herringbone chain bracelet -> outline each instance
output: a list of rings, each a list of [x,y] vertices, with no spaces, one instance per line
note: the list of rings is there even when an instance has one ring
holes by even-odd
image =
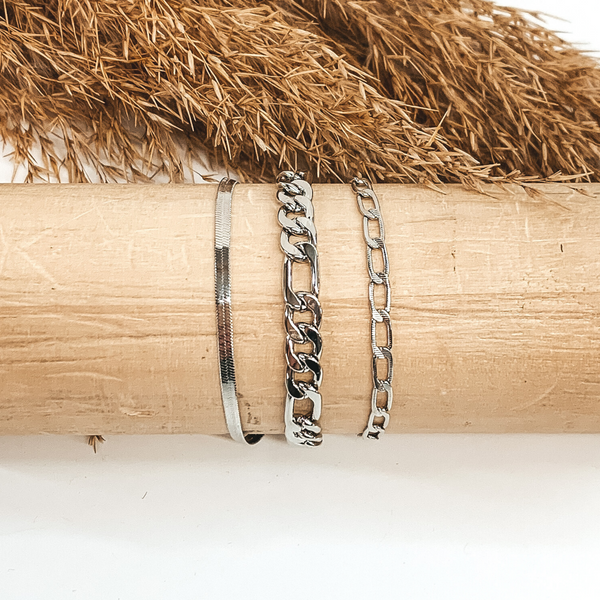
[[[236,181],[224,177],[219,184],[215,210],[215,290],[219,367],[222,400],[227,427],[232,438],[236,441],[252,445],[258,442],[263,436],[259,434],[245,434],[242,425],[238,402],[234,355],[232,313],[230,262],[231,224],[232,197]]]

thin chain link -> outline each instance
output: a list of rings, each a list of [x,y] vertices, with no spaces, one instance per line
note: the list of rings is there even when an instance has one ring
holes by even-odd
[[[380,434],[384,433],[389,422],[393,399],[392,381],[393,377],[392,330],[390,317],[391,303],[391,291],[389,279],[389,260],[386,246],[383,220],[378,199],[369,181],[365,179],[354,178],[350,184],[357,197],[358,207],[363,217],[363,232],[367,248],[367,266],[370,279],[368,295],[371,311],[371,335],[373,388],[371,398],[371,410],[366,427],[362,435],[365,439],[379,439]],[[379,253],[383,270],[377,272],[374,264],[374,256]],[[381,285],[383,306],[378,306],[375,289]],[[376,222],[379,232],[372,236],[369,229],[369,221]],[[385,332],[385,345],[379,345],[377,341],[378,330]],[[365,199],[374,205],[369,209],[365,205]],[[381,369],[385,369],[385,378],[380,378]]]
[[[296,445],[318,446],[323,441],[319,422],[322,406],[319,390],[322,380],[322,372],[320,361],[322,350],[322,342],[319,330],[322,316],[319,300],[319,272],[317,246],[317,234],[314,222],[313,194],[311,185],[304,179],[302,173],[284,171],[277,176],[278,187],[277,198],[282,205],[278,212],[278,220],[282,228],[280,244],[285,254],[283,284],[285,307],[284,319],[286,334],[286,371],[285,434],[289,443]],[[293,288],[293,266],[295,262],[308,263],[311,274],[311,290],[295,292]],[[295,404],[300,401],[309,401],[310,408],[306,410],[306,414],[299,414]],[[297,323],[294,318],[299,312],[309,317]],[[301,351],[296,349],[297,344],[303,346]],[[301,239],[292,241],[292,237]],[[308,351],[305,345],[310,345]]]

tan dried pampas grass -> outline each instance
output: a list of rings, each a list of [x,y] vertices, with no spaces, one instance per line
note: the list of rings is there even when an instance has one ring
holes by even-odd
[[[97,450],[99,446],[100,445],[106,441],[104,437],[101,435],[90,435],[88,436],[87,437],[87,444],[92,447],[93,450],[96,455],[97,451]]]
[[[561,170],[566,173],[591,172],[596,179],[600,165],[600,71],[596,60],[579,51],[533,21],[533,14],[478,0],[361,1],[311,0],[300,2],[281,0],[282,4],[315,21],[320,30],[334,38],[349,55],[357,57],[361,67],[377,78],[381,94],[427,109],[414,111],[410,116],[417,122],[430,127],[437,127],[443,114],[441,129],[448,144],[469,153],[483,163],[500,163],[504,173],[517,169],[530,174],[546,176]]]
[[[274,0],[270,2],[235,1],[225,2],[84,0],[6,1],[0,5],[0,136],[14,147],[15,164],[26,164],[29,181],[65,175],[71,181],[88,181],[94,173],[102,180],[144,181],[163,173],[172,181],[183,181],[187,167],[206,149],[213,158],[236,169],[248,181],[270,181],[282,167],[310,168],[320,181],[339,181],[357,173],[387,182],[461,182],[477,187],[480,181],[502,181],[565,175],[598,180],[600,77],[596,63],[515,11],[496,9],[492,3],[451,0],[348,2]]]

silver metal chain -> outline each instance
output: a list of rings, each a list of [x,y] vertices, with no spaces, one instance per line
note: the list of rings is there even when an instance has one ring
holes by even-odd
[[[392,381],[393,377],[392,330],[390,317],[391,301],[391,291],[389,277],[389,262],[385,239],[383,220],[378,199],[369,181],[365,179],[354,178],[350,184],[357,197],[358,207],[363,217],[363,231],[366,244],[367,267],[370,279],[368,296],[371,310],[371,335],[373,388],[371,398],[371,410],[366,427],[362,435],[366,439],[379,439],[380,434],[384,433],[389,422],[393,399]],[[378,329],[385,331],[385,345],[379,345],[377,339]],[[373,256],[379,252],[382,271],[376,271]],[[370,221],[377,223],[378,233],[372,236],[369,229]],[[368,209],[365,205],[365,199],[374,205]],[[385,378],[379,378],[380,369],[385,371]],[[382,296],[381,301],[382,306],[377,306],[378,302],[376,296]],[[383,293],[379,294],[376,290],[380,285]]]
[[[232,197],[236,181],[224,177],[219,184],[216,201],[215,220],[215,291],[219,364],[222,401],[228,430],[232,438],[236,441],[249,444],[256,444],[263,436],[259,434],[244,434],[241,422],[236,387],[233,335],[231,293],[230,266],[231,219]]]
[[[286,395],[284,419],[285,423],[285,435],[289,443],[296,445],[316,446],[321,444],[322,436],[319,422],[323,402],[319,390],[322,380],[322,371],[320,363],[322,348],[320,329],[322,315],[319,300],[319,271],[317,247],[317,234],[314,222],[313,192],[311,186],[303,177],[302,173],[284,171],[277,176],[278,187],[277,198],[282,205],[278,212],[278,220],[282,228],[280,244],[285,255],[283,277],[283,287],[285,306],[284,320],[286,335]],[[308,263],[311,275],[311,291],[293,291],[293,263]],[[303,313],[303,318],[300,322],[295,322],[295,316]],[[295,405],[300,402],[303,406],[301,414]],[[303,346],[301,350],[296,349],[297,345]]]

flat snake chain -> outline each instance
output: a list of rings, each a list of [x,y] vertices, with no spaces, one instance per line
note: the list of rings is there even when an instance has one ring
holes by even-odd
[[[219,364],[222,401],[227,427],[230,435],[235,441],[252,445],[257,443],[263,436],[259,434],[244,434],[241,422],[237,393],[233,341],[230,265],[231,221],[232,196],[236,181],[224,177],[219,184],[216,201],[215,222],[215,291]]]

